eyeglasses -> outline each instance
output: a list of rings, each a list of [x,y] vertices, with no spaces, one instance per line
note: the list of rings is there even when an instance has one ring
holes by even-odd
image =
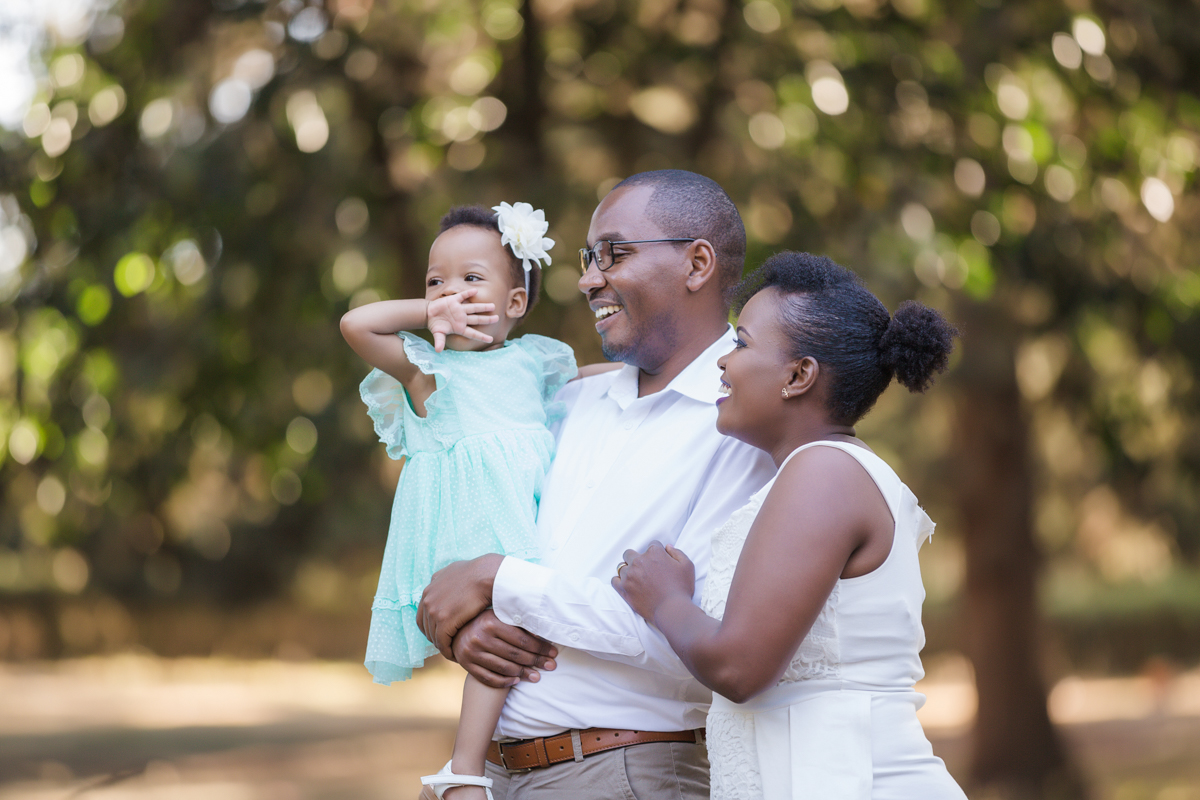
[[[612,267],[614,263],[613,246],[627,244],[658,243],[674,243],[695,242],[697,238],[666,238],[668,239],[618,241],[600,240],[591,248],[581,248],[579,252],[581,270],[585,275],[593,261],[601,272],[606,271]]]

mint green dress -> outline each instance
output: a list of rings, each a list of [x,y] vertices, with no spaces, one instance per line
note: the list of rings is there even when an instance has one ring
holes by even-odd
[[[436,650],[415,624],[416,608],[433,573],[450,563],[494,552],[532,561],[538,554],[535,521],[542,485],[553,455],[554,439],[547,426],[558,413],[552,400],[559,389],[578,372],[571,348],[557,340],[531,334],[506,342],[502,348],[488,351],[434,351],[430,344],[412,334],[401,332],[407,358],[424,373],[435,376],[436,389],[425,402],[426,417],[417,416],[400,382],[376,368],[363,380],[359,391],[389,458],[406,458],[397,486],[377,592],[374,600],[365,663],[377,684],[404,680]]]

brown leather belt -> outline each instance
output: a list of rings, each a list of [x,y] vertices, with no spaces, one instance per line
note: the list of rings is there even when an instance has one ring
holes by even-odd
[[[557,763],[574,760],[600,752],[644,743],[663,742],[703,743],[703,730],[668,732],[637,731],[591,728],[586,730],[568,731],[554,736],[500,743],[492,742],[487,753],[487,760],[510,771],[517,771],[544,768]],[[575,739],[577,735],[580,758],[576,759]]]

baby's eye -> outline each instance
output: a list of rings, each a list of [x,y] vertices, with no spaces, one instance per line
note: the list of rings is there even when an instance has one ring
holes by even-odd
[[[478,281],[483,280],[482,276],[474,274],[468,274],[465,279],[468,281]]]
[[[436,286],[441,285],[442,281],[440,278],[432,278],[427,281],[427,286]]]

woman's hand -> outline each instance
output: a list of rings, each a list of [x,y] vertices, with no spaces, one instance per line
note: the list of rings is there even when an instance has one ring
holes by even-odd
[[[693,564],[683,552],[669,545],[664,546],[657,542],[652,542],[643,555],[628,549],[623,556],[627,564],[619,567],[617,576],[612,579],[612,585],[639,615],[653,624],[656,609],[669,598],[683,596],[690,605],[695,586],[695,569]]]
[[[498,321],[499,317],[494,314],[495,307],[493,303],[465,303],[479,291],[473,287],[458,293],[439,298],[428,303],[426,314],[426,327],[433,335],[435,352],[440,352],[444,349],[447,335],[454,334],[486,343],[490,343],[494,340],[491,335],[478,331],[473,326],[491,324]]]

